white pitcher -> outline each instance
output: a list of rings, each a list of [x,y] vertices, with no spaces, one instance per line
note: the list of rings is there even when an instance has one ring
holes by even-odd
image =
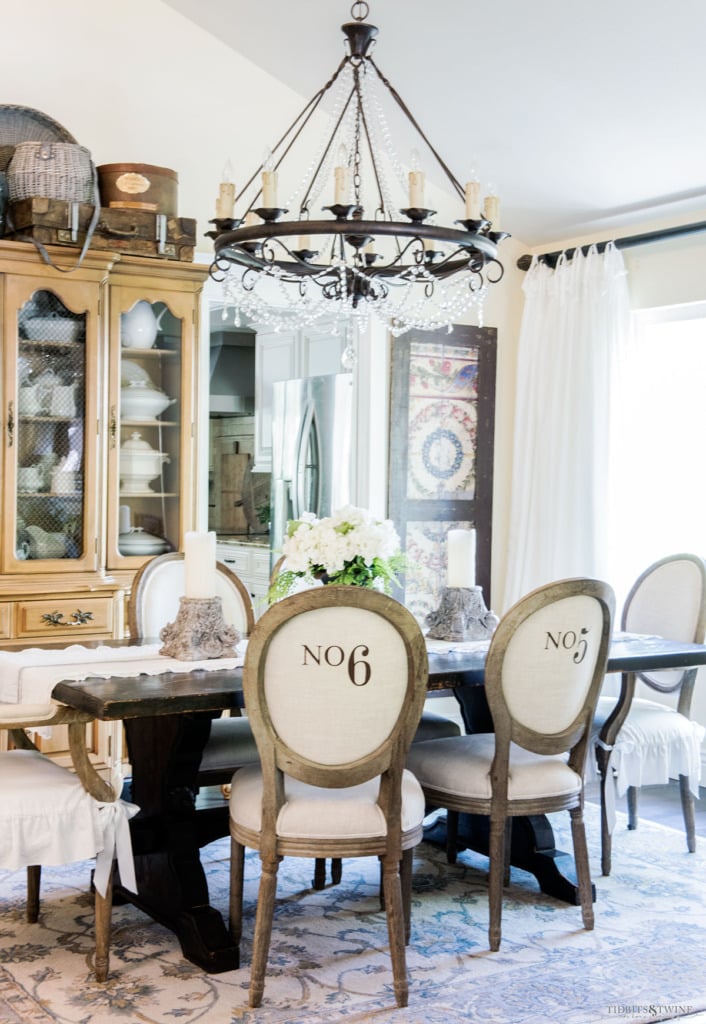
[[[149,349],[154,345],[166,308],[157,316],[149,302],[145,300],[138,300],[130,311],[121,314],[121,342],[123,347],[145,349]]]

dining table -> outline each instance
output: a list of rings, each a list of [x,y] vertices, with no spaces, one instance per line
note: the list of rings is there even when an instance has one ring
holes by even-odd
[[[196,778],[212,720],[225,712],[239,714],[243,707],[242,668],[195,667],[177,671],[101,676],[99,664],[94,675],[88,670],[85,678],[60,680],[52,688],[52,699],[100,721],[123,721],[131,773],[123,795],[141,808],[130,824],[138,893],[125,890],[116,879],[116,898],[127,899],[177,934],[184,956],[210,973],[221,973],[239,967],[239,954],[219,910],[210,904],[207,879],[199,851],[207,844],[229,834],[229,805],[219,792],[215,798],[199,793]],[[454,693],[459,703],[467,732],[493,731],[484,693],[484,666],[489,642],[447,643],[434,642],[428,648],[428,684],[430,695]],[[578,900],[568,858],[556,850],[550,823],[541,816],[532,816],[513,829],[512,863],[533,873],[543,890],[573,904]],[[607,674],[706,665],[706,646],[643,636],[616,634],[611,643]],[[461,820],[459,846],[487,854],[487,820]],[[432,842],[445,840],[432,829],[425,837]]]

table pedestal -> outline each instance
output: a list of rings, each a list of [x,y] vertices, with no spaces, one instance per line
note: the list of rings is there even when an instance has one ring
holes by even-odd
[[[183,714],[125,720],[128,751],[133,770],[131,799],[140,806],[140,812],[130,823],[134,854],[138,893],[132,894],[118,885],[115,891],[177,934],[185,957],[209,973],[221,973],[239,967],[239,953],[219,912],[210,906],[206,876],[200,860],[200,847],[229,833],[228,805],[201,810],[196,807],[196,779],[204,747],[209,737],[211,719],[218,713],[207,712],[199,714]]]

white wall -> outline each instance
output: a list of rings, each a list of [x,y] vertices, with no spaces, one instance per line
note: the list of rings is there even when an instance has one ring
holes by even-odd
[[[2,15],[3,58],[0,62],[0,95],[5,103],[34,107],[55,119],[92,153],[96,163],[141,162],[173,168],[179,174],[179,215],[197,219],[200,247],[209,253],[210,241],[202,237],[214,212],[216,195],[226,159],[230,159],[237,173],[244,174],[258,165],[268,141],[269,117],[274,110],[285,124],[302,105],[299,97],[159,0],[121,0],[120,4],[82,0],[33,0],[25,4],[4,4]]]

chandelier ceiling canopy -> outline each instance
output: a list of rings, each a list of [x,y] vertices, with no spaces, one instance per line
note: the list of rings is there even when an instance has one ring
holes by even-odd
[[[372,57],[378,29],[367,21],[369,4],[356,1],[351,10],[352,21],[342,26],[346,52],[334,74],[306,105],[274,145],[237,196],[229,165],[223,174],[211,233],[216,251],[210,275],[224,283],[226,305],[233,305],[237,322],[242,315],[275,328],[321,321],[365,321],[371,313],[385,321],[396,335],[410,329],[448,328],[475,305],[481,318],[487,288],[501,279],[504,270],[497,257],[497,244],[508,235],[499,230],[498,201],[494,188],[481,200],[481,187],[474,170],[464,187],[456,179]],[[425,205],[426,178],[422,163],[431,157],[458,197],[461,216],[451,227],[437,222],[436,212]],[[411,129],[415,147],[404,167],[394,146],[386,112],[391,102],[406,123],[405,140]],[[322,101],[330,95],[332,108],[322,135]],[[290,191],[284,203],[279,202],[284,184]]]

